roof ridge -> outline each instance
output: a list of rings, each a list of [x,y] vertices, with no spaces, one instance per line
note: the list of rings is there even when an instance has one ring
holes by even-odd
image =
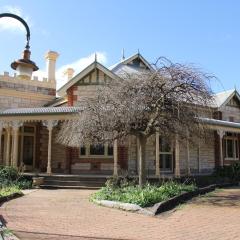
[[[227,90],[215,93],[212,95],[224,94],[225,93],[237,91],[236,89],[231,89]]]

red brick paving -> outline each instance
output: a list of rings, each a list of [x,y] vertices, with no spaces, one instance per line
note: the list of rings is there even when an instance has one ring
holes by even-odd
[[[179,207],[176,211],[172,211],[155,217],[146,216],[97,206],[90,202],[88,198],[92,191],[88,190],[39,190],[4,204],[0,209],[0,213],[7,222],[7,226],[16,233],[19,238],[23,240],[43,239],[52,240],[58,239],[59,240],[118,240],[122,239],[127,240],[144,240],[148,239],[155,240],[217,240],[240,240],[240,189],[225,189],[207,197],[199,198],[190,203]]]

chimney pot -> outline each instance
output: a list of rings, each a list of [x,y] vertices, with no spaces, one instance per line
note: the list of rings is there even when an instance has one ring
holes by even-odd
[[[66,75],[68,82],[71,78],[72,79],[73,76],[75,71],[74,70],[73,68],[68,68],[64,71],[63,75],[64,74],[65,77]]]
[[[45,56],[47,67],[47,74],[48,82],[50,82],[55,83],[56,81],[55,77],[56,67],[56,61],[59,55],[57,52],[53,51],[48,51]]]

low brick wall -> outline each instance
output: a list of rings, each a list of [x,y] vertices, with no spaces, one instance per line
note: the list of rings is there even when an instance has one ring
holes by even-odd
[[[4,204],[3,203],[16,198],[23,196],[23,193],[19,192],[21,193],[14,193],[10,195],[6,196],[0,197],[0,205]]]

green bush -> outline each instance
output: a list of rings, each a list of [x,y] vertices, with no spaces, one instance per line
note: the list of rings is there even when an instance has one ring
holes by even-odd
[[[237,163],[237,162],[227,166],[219,167],[215,170],[214,175],[215,176],[219,178],[226,178],[232,181],[240,181],[240,163]]]
[[[17,170],[17,169],[14,168],[10,166],[1,166],[0,169],[0,180],[14,181],[18,179],[19,178],[19,174]]]
[[[137,185],[133,182],[129,182],[120,179],[117,185],[110,184],[107,182],[106,186],[101,189],[96,193],[92,195],[92,199],[99,200],[105,200],[118,201],[120,202],[136,204],[142,207],[146,207],[151,206],[158,202],[164,201],[173,197],[179,195],[184,192],[190,192],[196,190],[196,186],[193,184],[188,185],[184,183],[179,183],[172,181],[166,182],[159,186],[157,185],[146,184],[145,186],[141,187]]]
[[[11,187],[15,186],[20,189],[24,189],[31,188],[32,182],[32,181],[25,179],[18,171],[18,170],[10,166],[0,166],[0,189],[4,189],[6,187]]]

